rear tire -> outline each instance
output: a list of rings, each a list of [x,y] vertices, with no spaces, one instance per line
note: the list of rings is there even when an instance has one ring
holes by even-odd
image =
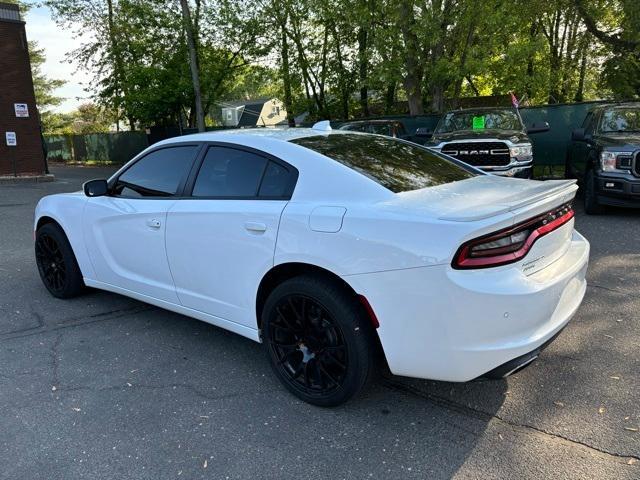
[[[36,261],[41,279],[48,290],[54,297],[66,299],[74,297],[82,293],[85,287],[81,273],[71,246],[63,230],[57,225],[53,223],[47,223],[39,228],[36,233],[35,246]]]
[[[585,176],[584,195],[584,208],[586,213],[590,215],[596,215],[604,213],[604,208],[598,201],[596,191],[596,181],[593,169],[590,169]]]
[[[268,359],[276,375],[288,390],[303,401],[319,406],[330,407],[340,405],[361,391],[368,379],[372,370],[374,352],[373,329],[362,307],[354,295],[338,283],[322,277],[313,275],[303,275],[285,281],[276,287],[267,299],[262,314],[262,337]]]

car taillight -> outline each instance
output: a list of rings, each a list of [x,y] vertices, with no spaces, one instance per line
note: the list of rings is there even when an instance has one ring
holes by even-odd
[[[493,267],[508,264],[518,261],[527,255],[533,244],[541,237],[559,228],[574,217],[574,212],[570,204],[566,204],[561,207],[511,227],[466,242],[459,248],[452,263],[452,267],[456,269],[472,269]]]

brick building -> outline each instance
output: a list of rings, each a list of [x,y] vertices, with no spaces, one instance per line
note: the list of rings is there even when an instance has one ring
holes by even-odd
[[[37,112],[24,22],[22,21],[17,5],[0,3],[0,176],[15,175],[42,175],[46,169],[40,130],[39,117]]]

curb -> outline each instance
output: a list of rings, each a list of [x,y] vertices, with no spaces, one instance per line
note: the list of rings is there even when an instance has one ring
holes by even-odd
[[[0,176],[0,185],[28,184],[35,183],[52,182],[55,180],[55,176],[52,174],[47,174],[43,175],[23,176]]]

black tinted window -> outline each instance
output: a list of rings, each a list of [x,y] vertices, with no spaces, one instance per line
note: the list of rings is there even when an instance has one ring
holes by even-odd
[[[292,142],[318,152],[364,174],[394,192],[413,190],[448,183],[473,177],[476,173],[442,157],[423,147],[391,138],[374,136],[347,134],[334,134],[293,139]]]
[[[392,128],[392,126],[388,124],[371,124],[368,129],[369,133],[391,136],[393,135]]]
[[[152,152],[136,162],[119,177],[114,188],[114,195],[130,197],[166,196],[171,196],[176,194],[181,183],[187,176],[198,146],[178,146],[165,148]]]
[[[291,177],[289,171],[285,168],[273,162],[269,162],[260,187],[259,196],[264,197],[284,197],[290,195],[290,189]]]
[[[367,131],[368,126],[366,125],[368,124],[359,123],[355,123],[357,124],[348,124],[340,127],[340,130],[357,131],[362,132]]]
[[[230,197],[252,197],[257,195],[260,182],[267,162],[266,158],[246,151],[223,147],[211,147],[208,151],[198,174],[193,191],[193,196]]]

